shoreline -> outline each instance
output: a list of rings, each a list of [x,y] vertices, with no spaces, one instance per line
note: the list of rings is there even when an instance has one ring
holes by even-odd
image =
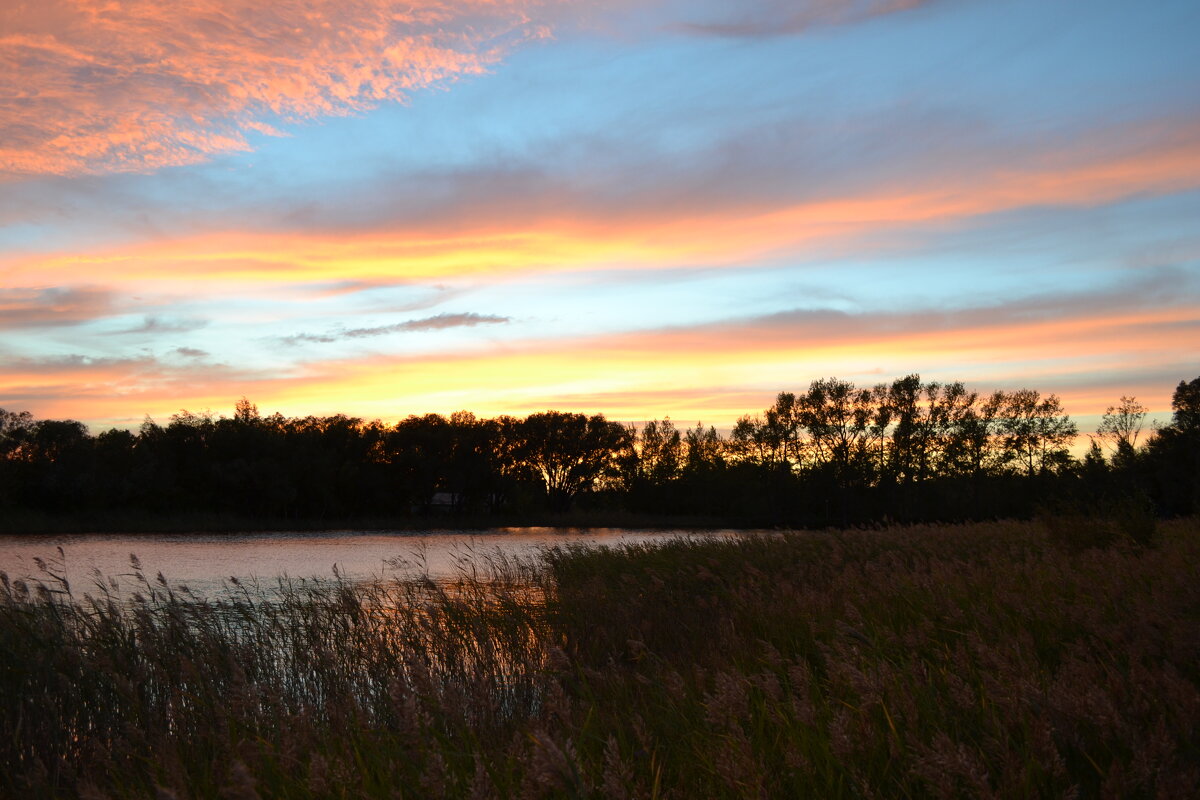
[[[769,529],[775,526],[698,516],[652,515],[616,512],[577,511],[558,514],[512,515],[464,515],[442,514],[422,516],[308,519],[251,518],[216,514],[126,514],[109,512],[60,514],[22,512],[0,516],[0,536],[108,535],[116,534],[173,535],[184,534],[207,535],[233,535],[279,533],[330,533],[363,532],[413,534],[432,532],[500,530],[514,528],[661,530],[682,529],[705,530],[754,530]]]

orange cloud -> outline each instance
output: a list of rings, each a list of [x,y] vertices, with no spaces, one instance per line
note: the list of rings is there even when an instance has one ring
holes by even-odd
[[[780,324],[768,321],[502,346],[451,355],[398,358],[382,356],[358,361],[316,363],[282,384],[256,386],[269,400],[292,409],[338,409],[355,397],[357,413],[388,418],[432,410],[446,412],[465,407],[484,414],[525,413],[551,406],[573,406],[627,420],[669,415],[677,419],[729,425],[741,414],[761,410],[781,390],[804,389],[810,379],[835,373],[867,385],[919,370],[929,378],[995,381],[1008,374],[1013,382],[998,384],[1009,389],[1027,385],[1080,402],[1071,413],[1097,413],[1116,398],[1089,389],[1086,382],[1172,363],[1165,341],[1185,353],[1200,348],[1200,304],[1173,310],[1095,314],[1031,324],[1020,318],[974,324],[967,314],[947,326],[922,324],[921,315],[897,319],[849,318],[841,325]],[[1156,408],[1165,407],[1174,378],[1141,395]]]
[[[357,111],[385,101],[402,100],[408,92],[486,70],[516,40],[545,34],[528,14],[541,0],[271,0],[124,0],[43,0],[7,5],[0,18],[0,174],[65,174],[139,171],[199,162],[217,154],[249,149],[244,130],[276,134],[263,115],[295,120]]]
[[[532,222],[512,223],[506,210],[498,223],[489,221],[485,213],[467,230],[448,222],[428,221],[417,231],[398,224],[389,230],[264,233],[236,231],[130,245],[105,252],[0,258],[0,266],[15,278],[60,284],[95,280],[98,270],[116,280],[233,280],[237,282],[430,280],[465,276],[478,278],[535,272],[604,268],[618,269],[731,264],[777,253],[870,247],[873,235],[909,231],[915,226],[952,222],[1021,208],[1041,206],[1094,206],[1141,194],[1166,194],[1200,187],[1200,123],[1191,122],[1158,128],[1110,131],[1066,149],[1054,150],[1001,166],[982,164],[950,174],[917,176],[902,185],[885,185],[857,195],[820,199],[764,210],[717,207],[710,211],[648,210],[638,218],[621,211],[567,211],[558,216],[535,215]]]
[[[903,228],[915,224],[954,220],[1037,206],[1098,206],[1139,194],[1167,194],[1200,187],[1200,123],[1192,122],[1160,129],[1113,131],[1065,149],[1047,151],[1023,162],[1008,160],[990,166],[986,163],[950,174],[914,176],[905,187],[885,187],[869,194],[797,204],[723,225],[720,220],[704,220],[705,228],[716,225],[722,242],[754,255],[804,243],[849,241],[866,232]],[[678,234],[682,240],[696,227],[690,220]]]
[[[0,396],[41,416],[73,416],[92,421],[137,423],[146,412],[162,420],[181,407],[227,409],[236,398],[247,394],[263,408],[294,415],[342,412],[391,420],[413,413],[469,409],[484,415],[522,414],[551,407],[603,412],[615,419],[637,420],[669,415],[683,424],[731,425],[740,414],[761,411],[780,390],[803,390],[811,379],[834,374],[867,386],[915,371],[928,379],[961,380],[978,389],[1029,387],[1061,395],[1071,415],[1099,414],[1122,394],[1135,394],[1155,411],[1166,411],[1173,385],[1196,368],[1186,357],[1200,348],[1200,304],[1182,301],[1168,308],[1114,307],[1115,299],[1089,296],[1031,316],[1029,303],[943,314],[930,313],[845,315],[826,312],[786,314],[732,323],[548,341],[508,342],[437,355],[368,357],[294,364],[271,375],[181,358],[164,363],[147,358],[120,360],[74,358],[0,364]]]

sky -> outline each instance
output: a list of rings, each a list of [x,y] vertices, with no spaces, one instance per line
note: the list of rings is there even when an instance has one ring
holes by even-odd
[[[373,420],[466,409],[488,416],[554,409],[723,427],[820,377],[837,376],[867,386],[913,373],[983,391],[1029,387],[1057,395],[1084,430],[1126,394],[1163,416],[1176,383],[1200,375],[1200,8],[1194,0],[1071,3],[1052,0],[302,0],[7,0],[0,9],[0,407],[87,422],[94,431],[165,420],[182,409],[230,414],[240,396],[286,416],[345,413]]]

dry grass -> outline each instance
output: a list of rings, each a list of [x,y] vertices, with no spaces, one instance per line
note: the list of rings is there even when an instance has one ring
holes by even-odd
[[[0,609],[0,793],[38,797],[698,797],[1186,797],[1200,792],[1200,524],[1193,518],[1159,525],[1159,547],[1062,545],[1041,524],[1008,523],[811,533],[601,550],[553,550],[538,564],[503,564],[444,586],[421,580],[391,583],[299,582],[205,602],[155,580],[144,580],[140,596],[83,598],[51,580],[33,589],[4,581]]]

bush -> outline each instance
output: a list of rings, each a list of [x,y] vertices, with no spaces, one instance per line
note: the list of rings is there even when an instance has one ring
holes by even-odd
[[[1139,491],[1126,493],[1118,496],[1113,500],[1110,511],[1119,531],[1127,540],[1140,547],[1156,547],[1159,541],[1157,512],[1152,502],[1144,493]]]
[[[1067,501],[1039,509],[1037,518],[1047,532],[1051,540],[1073,552],[1079,552],[1093,548],[1107,548],[1118,545],[1125,545],[1137,548],[1153,548],[1158,544],[1158,518],[1153,504],[1145,494],[1135,490],[1127,490],[1105,496],[1095,502]]]
[[[1092,513],[1077,511],[1058,510],[1053,512],[1041,511],[1038,515],[1039,520],[1053,542],[1073,552],[1080,552],[1093,548],[1109,548],[1121,538],[1121,532],[1114,520]]]

